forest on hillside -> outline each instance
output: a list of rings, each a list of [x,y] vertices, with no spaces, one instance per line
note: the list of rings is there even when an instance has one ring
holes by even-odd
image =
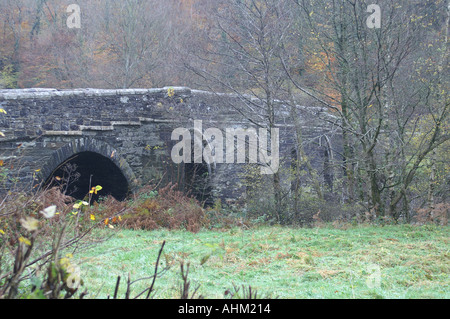
[[[446,223],[449,209],[448,196],[450,187],[449,80],[449,48],[450,4],[448,0],[148,0],[0,0],[0,89],[29,88],[110,88],[114,89],[180,86],[239,95],[243,103],[240,112],[247,118],[269,128],[275,126],[278,101],[286,101],[293,119],[298,118],[298,105],[325,107],[339,119],[343,145],[342,154],[329,165],[340,177],[327,182],[324,172],[313,167],[305,154],[301,124],[296,126],[296,165],[292,166],[287,180],[281,172],[273,175],[269,184],[262,185],[255,176],[253,191],[255,209],[280,222],[286,222],[307,210],[313,213],[334,214],[338,209],[345,213],[364,212],[367,217],[409,221],[416,219]]]

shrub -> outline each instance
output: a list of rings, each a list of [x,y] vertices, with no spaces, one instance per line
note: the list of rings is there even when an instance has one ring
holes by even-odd
[[[204,210],[199,202],[193,198],[176,189],[176,185],[169,184],[158,191],[157,196],[153,189],[147,188],[141,191],[130,204],[122,218],[122,226],[126,228],[152,230],[160,228],[175,229],[185,229],[191,232],[197,232],[203,227],[207,226],[209,222]]]
[[[68,250],[74,251],[88,240],[90,229],[82,233],[78,230],[79,221],[72,213],[72,203],[73,199],[60,193],[58,189],[50,189],[33,194],[28,194],[9,192],[0,205],[0,299],[5,298],[11,299],[18,298],[49,298],[54,299],[69,298],[75,295],[81,285],[81,280],[70,261]],[[30,293],[21,292],[21,288],[28,287],[32,287]],[[81,298],[86,294],[81,293]]]
[[[433,223],[441,225],[447,225],[450,211],[450,204],[446,203],[439,203],[432,207],[428,207],[421,209],[417,210],[417,214],[415,217],[417,224],[424,224]]]
[[[215,201],[214,205],[206,209],[206,213],[208,217],[210,229],[215,228],[221,230],[228,230],[237,227],[250,228],[253,222],[254,224],[256,219],[252,220],[249,220],[246,215],[246,208],[241,206],[235,206],[223,205],[220,199]]]

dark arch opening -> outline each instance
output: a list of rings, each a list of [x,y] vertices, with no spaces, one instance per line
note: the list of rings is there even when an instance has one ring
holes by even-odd
[[[92,200],[97,202],[100,197],[105,197],[109,195],[120,201],[126,199],[129,191],[129,184],[126,178],[118,166],[111,160],[104,156],[94,152],[85,151],[76,154],[69,158],[58,166],[47,179],[45,183],[45,187],[53,187],[57,186],[61,187],[65,194],[81,200],[85,198],[91,188],[98,185],[102,186],[102,190],[96,194],[93,194]]]
[[[214,204],[211,194],[212,189],[209,181],[211,172],[206,163],[198,164],[192,164],[185,164],[184,168],[185,170],[185,190],[200,202],[205,204],[206,206],[210,206]]]

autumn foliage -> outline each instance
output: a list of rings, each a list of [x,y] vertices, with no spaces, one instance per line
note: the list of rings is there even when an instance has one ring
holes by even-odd
[[[146,192],[141,192],[131,204],[131,205],[122,218],[121,226],[127,228],[152,230],[161,228],[174,229],[184,229],[191,232],[198,232],[204,227],[208,225],[208,219],[204,210],[198,201],[186,195],[182,192],[176,189],[176,185],[169,184],[165,187],[160,189],[154,197],[145,196]]]
[[[448,100],[448,38],[450,27],[450,12],[446,0],[376,1],[382,9],[382,28],[370,29],[366,23],[371,14],[367,10],[372,1],[269,0],[147,0],[77,0],[81,10],[81,29],[71,29],[66,25],[68,0],[0,0],[0,88],[54,87],[59,89],[74,88],[113,88],[186,86],[196,89],[237,94],[243,103],[227,107],[237,108],[244,118],[259,125],[273,126],[278,120],[278,100],[286,104],[293,120],[301,117],[298,105],[323,107],[336,117],[323,119],[326,126],[336,126],[330,133],[311,143],[302,139],[302,127],[296,123],[295,157],[304,161],[289,178],[297,179],[294,194],[291,187],[277,176],[271,183],[276,216],[301,214],[298,202],[308,200],[304,191],[313,186],[318,199],[328,197],[346,204],[360,206],[367,211],[375,210],[378,215],[408,220],[421,208],[448,201],[448,141]],[[328,177],[321,176],[322,169],[311,166],[302,149],[308,144],[322,147],[322,139],[330,140],[334,137],[342,141],[342,146],[328,144],[326,169]],[[137,215],[156,215],[167,207],[154,199],[142,202],[144,208],[135,208],[134,227],[151,227]],[[201,222],[192,220],[190,213],[184,212],[168,219],[155,218],[153,226],[183,225],[195,229]],[[177,194],[167,193],[171,201]],[[185,211],[193,212],[194,208],[190,206]]]

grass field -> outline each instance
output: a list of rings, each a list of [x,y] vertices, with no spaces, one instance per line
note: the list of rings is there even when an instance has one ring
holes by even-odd
[[[258,291],[258,297],[265,298],[299,299],[304,298],[387,298],[391,299],[428,298],[450,298],[449,227],[404,225],[379,227],[369,226],[355,226],[345,230],[328,227],[301,229],[274,227],[264,227],[247,230],[236,228],[226,231],[202,231],[196,234],[183,231],[142,231],[118,230],[112,238],[76,255],[74,261],[81,269],[81,275],[89,292],[88,298],[104,298],[113,294],[117,276],[121,276],[124,284],[129,275],[133,280],[153,275],[155,262],[162,242],[166,242],[160,266],[172,265],[171,269],[156,281],[154,299],[179,298],[181,279],[179,264],[183,261],[190,264],[189,278],[193,289],[200,285],[198,293],[207,298],[225,298],[225,290],[235,291],[233,287],[250,286]],[[151,280],[144,280],[132,285],[132,297],[150,284]],[[118,295],[123,298],[126,285],[122,284]],[[103,230],[96,235],[105,235]]]

